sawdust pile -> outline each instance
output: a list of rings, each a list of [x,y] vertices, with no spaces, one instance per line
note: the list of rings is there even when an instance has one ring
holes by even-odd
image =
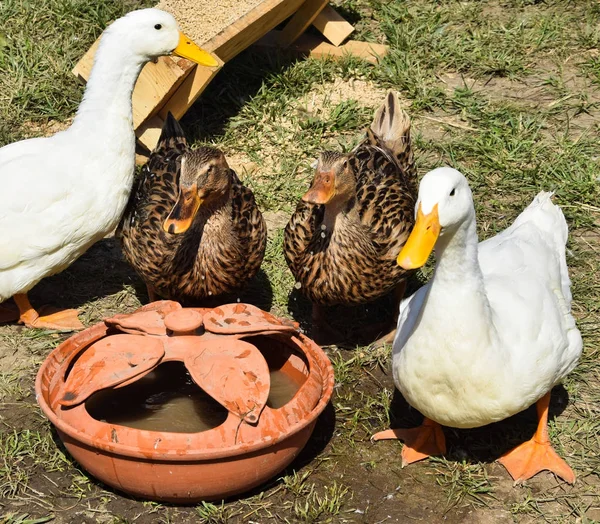
[[[338,78],[333,81],[321,85],[317,85],[299,101],[298,105],[311,114],[323,113],[324,117],[328,118],[331,111],[335,106],[341,102],[349,100],[357,100],[361,106],[377,109],[384,101],[387,93],[387,89],[379,87],[372,82],[360,79],[345,80]],[[401,99],[401,103],[402,107],[408,107],[408,103]]]
[[[176,18],[181,30],[197,44],[202,45],[265,0],[162,0],[156,7],[170,13]]]

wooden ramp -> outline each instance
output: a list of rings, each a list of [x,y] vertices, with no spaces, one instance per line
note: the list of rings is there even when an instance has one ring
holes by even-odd
[[[133,121],[139,143],[150,152],[157,143],[164,120],[169,111],[179,120],[218,72],[222,66],[251,45],[257,43],[262,46],[286,48],[308,56],[340,58],[349,54],[375,63],[387,53],[388,49],[385,45],[346,40],[355,28],[345,20],[328,4],[328,0],[260,0],[244,14],[206,41],[195,41],[200,46],[218,57],[220,66],[212,68],[199,66],[185,59],[174,57],[160,57],[157,62],[147,64],[142,71],[133,92]],[[74,67],[73,73],[85,82],[89,78],[98,39]],[[327,41],[304,33],[311,24],[321,32]],[[193,6],[200,15],[202,3],[197,1]],[[275,27],[289,19],[281,31],[274,31]],[[206,18],[211,16],[210,11],[201,15]],[[168,5],[174,5],[177,0],[169,0]],[[178,21],[183,27],[186,21]]]

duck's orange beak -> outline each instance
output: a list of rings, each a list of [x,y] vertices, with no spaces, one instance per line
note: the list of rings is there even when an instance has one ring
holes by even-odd
[[[219,62],[208,52],[202,49],[198,46],[188,37],[184,33],[180,32],[179,42],[176,48],[174,49],[173,54],[190,60],[198,64],[210,67],[215,67],[219,65]]]
[[[302,198],[303,201],[314,204],[327,204],[333,197],[335,193],[335,176],[332,171],[318,171],[309,190],[305,194]]]
[[[199,197],[196,183],[189,188],[181,188],[178,199],[163,225],[164,231],[173,234],[178,234],[183,233],[189,229],[202,203],[202,199]]]
[[[431,212],[425,216],[422,212],[420,203],[419,204],[416,221],[412,231],[398,256],[397,261],[398,265],[405,269],[415,269],[423,266],[433,250],[440,233],[441,227],[439,222],[438,207],[436,203]]]

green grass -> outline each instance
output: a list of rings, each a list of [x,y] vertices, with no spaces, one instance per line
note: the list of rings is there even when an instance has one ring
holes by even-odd
[[[335,480],[332,484],[326,487],[322,491],[317,490],[314,484],[310,485],[306,493],[300,498],[289,504],[293,512],[293,518],[292,522],[315,523],[320,522],[331,522],[334,517],[338,516],[343,505],[348,502],[349,496],[349,488],[338,484]]]
[[[46,425],[43,431],[33,431],[27,430],[4,432],[0,435],[0,455],[4,463],[0,468],[0,496],[10,498],[23,493],[28,489],[29,479],[41,464],[47,473],[58,472],[64,472],[72,463],[56,445]]]
[[[203,502],[195,508],[200,521],[204,524],[225,524],[234,516],[234,512],[230,509],[226,507],[224,503],[218,504]]]
[[[3,516],[3,524],[42,524],[54,520],[55,516],[53,515],[48,515],[43,517],[37,518],[29,518],[29,514],[25,513],[19,514],[16,513],[12,514],[8,514]]]
[[[571,228],[568,259],[573,285],[573,310],[584,339],[584,355],[552,402],[557,414],[549,426],[552,443],[576,470],[578,483],[570,488],[544,473],[517,489],[494,459],[509,445],[531,437],[535,416],[529,412],[496,426],[469,431],[448,431],[449,455],[400,469],[400,443],[370,443],[370,435],[397,423],[407,426],[418,423],[420,415],[402,405],[394,391],[388,349],[374,351],[366,347],[327,348],[336,372],[335,427],[317,429],[317,439],[330,439],[326,447],[310,454],[268,485],[239,500],[207,503],[188,508],[139,502],[108,490],[76,468],[64,453],[33,403],[33,378],[44,357],[64,336],[10,326],[0,327],[0,367],[8,357],[11,363],[0,375],[0,523],[43,522],[56,514],[66,519],[85,510],[110,522],[132,522],[142,518],[155,522],[384,522],[390,513],[400,520],[462,521],[466,519],[563,522],[600,520],[600,240],[600,157],[597,150],[600,127],[600,8],[595,0],[539,2],[534,0],[456,1],[337,0],[341,12],[357,26],[354,38],[388,43],[391,53],[376,67],[351,58],[338,62],[294,59],[279,53],[246,52],[226,66],[181,122],[194,143],[213,142],[248,169],[239,172],[264,211],[288,217],[312,178],[311,163],[322,149],[349,150],[357,143],[387,88],[397,89],[413,121],[413,137],[419,174],[440,165],[452,165],[466,174],[474,191],[480,238],[486,238],[504,229],[540,190],[554,190]],[[69,71],[110,20],[148,1],[4,0],[0,4],[0,145],[42,133],[73,116],[83,89]],[[63,301],[81,308],[86,324],[118,312],[131,311],[145,301],[144,287],[124,264],[112,239],[96,246],[69,270],[40,284],[31,295],[36,302],[53,301],[57,289]],[[263,269],[267,282],[251,296],[280,315],[299,316],[307,329],[311,306],[294,290],[294,280],[283,259],[280,227],[270,234]],[[333,322],[353,329],[389,318],[390,301],[361,308],[332,308]],[[409,286],[413,289],[430,276],[430,263]]]
[[[490,498],[493,493],[493,485],[486,472],[484,465],[480,463],[470,463],[454,461],[448,461],[442,458],[440,459],[432,459],[433,463],[439,463],[437,482],[444,488],[449,506],[468,503],[484,506],[488,506],[491,501]]]
[[[40,1],[4,0],[0,6],[0,112],[0,144],[9,143],[30,132],[24,124],[40,124],[50,119],[63,120],[72,115],[80,100],[81,90],[77,79],[69,72],[89,45],[102,31],[108,22],[143,4],[150,6],[152,2],[105,0],[94,2],[86,2],[82,0],[44,0]]]

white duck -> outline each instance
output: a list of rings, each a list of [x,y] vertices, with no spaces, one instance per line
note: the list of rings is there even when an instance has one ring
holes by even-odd
[[[20,313],[20,321],[31,327],[54,329],[79,329],[83,327],[77,318],[77,311],[67,310],[41,318],[28,301],[27,292],[43,278],[64,270],[93,244],[115,228],[127,202],[133,180],[135,161],[135,139],[132,121],[132,92],[140,71],[146,62],[159,56],[173,53],[207,66],[219,65],[212,56],[199,48],[180,32],[174,17],[156,8],[132,12],[111,24],[103,34],[82,103],[71,127],[50,137],[30,139],[7,145],[0,150],[0,302],[14,297]]]
[[[416,224],[397,261],[405,270],[423,266],[434,247],[437,261],[432,281],[401,304],[397,334],[393,346],[393,372],[395,384],[408,402],[426,417],[422,427],[404,430],[387,430],[374,435],[374,439],[398,438],[406,442],[402,451],[403,465],[445,451],[445,440],[440,424],[460,428],[478,427],[507,418],[537,402],[538,428],[533,438],[504,455],[500,461],[516,481],[524,480],[547,468],[570,483],[576,481],[573,471],[552,449],[546,430],[550,390],[575,367],[582,350],[582,339],[570,312],[571,296],[565,253],[568,229],[561,209],[550,201],[551,193],[541,192],[508,229],[478,245],[472,194],[465,177],[453,168],[439,168],[425,175],[419,187]]]

